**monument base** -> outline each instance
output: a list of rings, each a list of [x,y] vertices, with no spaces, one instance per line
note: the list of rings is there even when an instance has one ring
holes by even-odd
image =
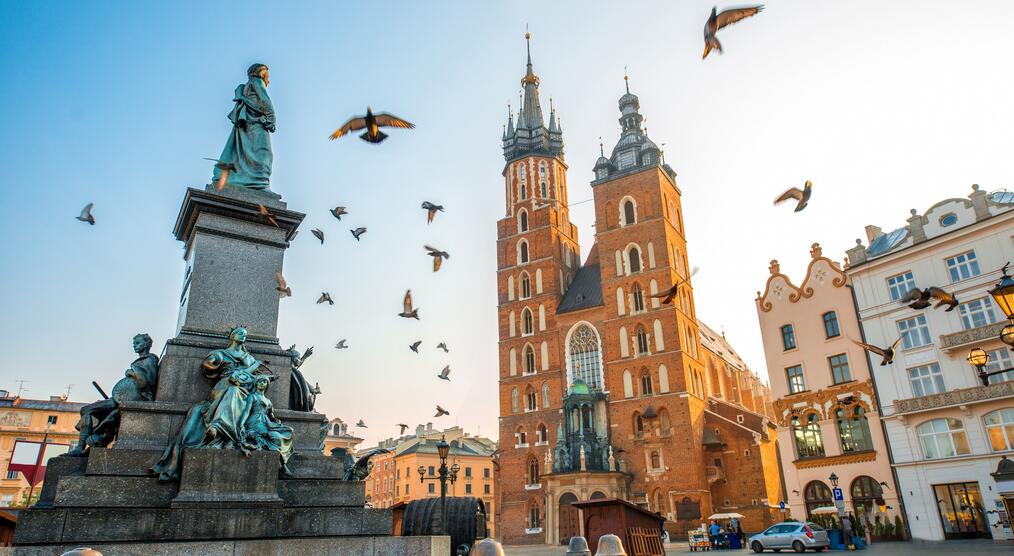
[[[100,551],[105,556],[176,556],[184,554],[191,556],[286,556],[310,554],[324,556],[390,556],[394,555],[415,556],[446,555],[451,553],[449,536],[436,536],[432,537],[358,537],[279,539],[192,542],[146,543],[90,543],[86,545]],[[82,544],[67,544],[65,545],[29,546],[17,547],[14,552],[15,556],[58,556]]]

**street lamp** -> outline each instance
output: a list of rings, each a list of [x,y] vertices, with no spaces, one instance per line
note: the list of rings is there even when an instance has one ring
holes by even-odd
[[[446,500],[447,484],[448,480],[452,485],[456,482],[457,474],[460,468],[456,462],[449,469],[446,464],[446,460],[449,454],[450,446],[442,435],[441,441],[437,443],[437,450],[440,461],[440,465],[437,478],[428,478],[424,475],[426,468],[421,465],[418,468],[421,484],[427,480],[435,480],[440,482],[440,495],[441,517],[440,526],[442,534],[448,534],[446,522]]]
[[[993,298],[1009,320],[1014,318],[1014,279],[1008,275],[1007,270],[1009,262],[1002,268],[1003,275],[998,283],[988,292]]]
[[[985,371],[985,366],[989,363],[990,359],[989,354],[980,348],[974,348],[969,353],[967,359],[976,369],[978,377],[984,386],[989,386],[989,377],[995,375],[1006,373],[1014,369],[1014,368],[1002,369],[989,372]],[[1014,328],[1010,324],[1007,328]]]
[[[832,473],[829,478],[829,480],[834,488],[837,488],[839,480],[838,476],[834,473]]]

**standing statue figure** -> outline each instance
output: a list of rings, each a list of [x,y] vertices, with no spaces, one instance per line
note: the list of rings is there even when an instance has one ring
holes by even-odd
[[[242,326],[231,330],[229,345],[225,348],[213,351],[203,361],[201,367],[206,377],[217,381],[212,388],[207,400],[195,404],[188,412],[176,435],[152,470],[162,482],[178,478],[184,449],[196,447],[244,449],[245,417],[249,396],[255,391],[256,381],[261,375],[270,375],[271,371],[265,364],[252,356],[245,347],[247,332]]]
[[[287,477],[292,475],[287,463],[293,452],[292,443],[293,429],[283,424],[274,416],[272,401],[264,394],[270,382],[278,378],[273,375],[269,376],[261,375],[256,378],[254,390],[247,399],[242,418],[243,442],[243,447],[248,450],[269,450],[278,452],[280,457],[282,474]]]
[[[276,121],[273,105],[266,89],[269,83],[268,66],[257,62],[247,69],[248,82],[237,86],[234,96],[234,107],[228,116],[233,125],[233,129],[215,166],[213,181],[218,191],[228,185],[268,191],[273,161],[273,156],[269,134],[276,130]]]
[[[76,427],[81,432],[77,444],[69,451],[69,455],[82,455],[88,452],[91,447],[106,447],[113,441],[117,434],[120,418],[119,403],[127,401],[150,401],[154,399],[158,373],[159,358],[150,352],[152,341],[150,336],[144,333],[133,336],[133,348],[138,357],[125,372],[125,376],[114,385],[111,397],[86,405],[80,411],[81,417]]]
[[[290,363],[291,369],[289,395],[289,409],[299,411],[310,412],[314,411],[316,395],[320,393],[319,386],[311,387],[300,370],[301,365],[313,354],[313,346],[307,348],[301,356],[295,345],[291,345],[287,350],[290,356]]]

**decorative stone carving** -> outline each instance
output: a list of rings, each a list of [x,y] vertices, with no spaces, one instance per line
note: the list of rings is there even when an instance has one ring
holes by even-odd
[[[1014,380],[1001,383],[955,390],[932,395],[895,401],[894,406],[895,411],[900,414],[931,410],[943,407],[960,405],[993,399],[1010,397],[1014,396]]]
[[[996,323],[940,336],[940,345],[941,349],[946,350],[952,349],[974,343],[993,340],[997,338],[1002,330],[1008,324],[1008,320]]]

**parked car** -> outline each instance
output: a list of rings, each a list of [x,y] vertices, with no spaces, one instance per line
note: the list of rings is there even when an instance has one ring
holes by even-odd
[[[791,549],[798,553],[804,552],[809,549],[819,552],[829,547],[829,541],[827,531],[821,526],[811,522],[784,522],[771,526],[766,530],[749,538],[749,546],[754,552],[759,553],[767,549],[779,552],[783,549]]]

